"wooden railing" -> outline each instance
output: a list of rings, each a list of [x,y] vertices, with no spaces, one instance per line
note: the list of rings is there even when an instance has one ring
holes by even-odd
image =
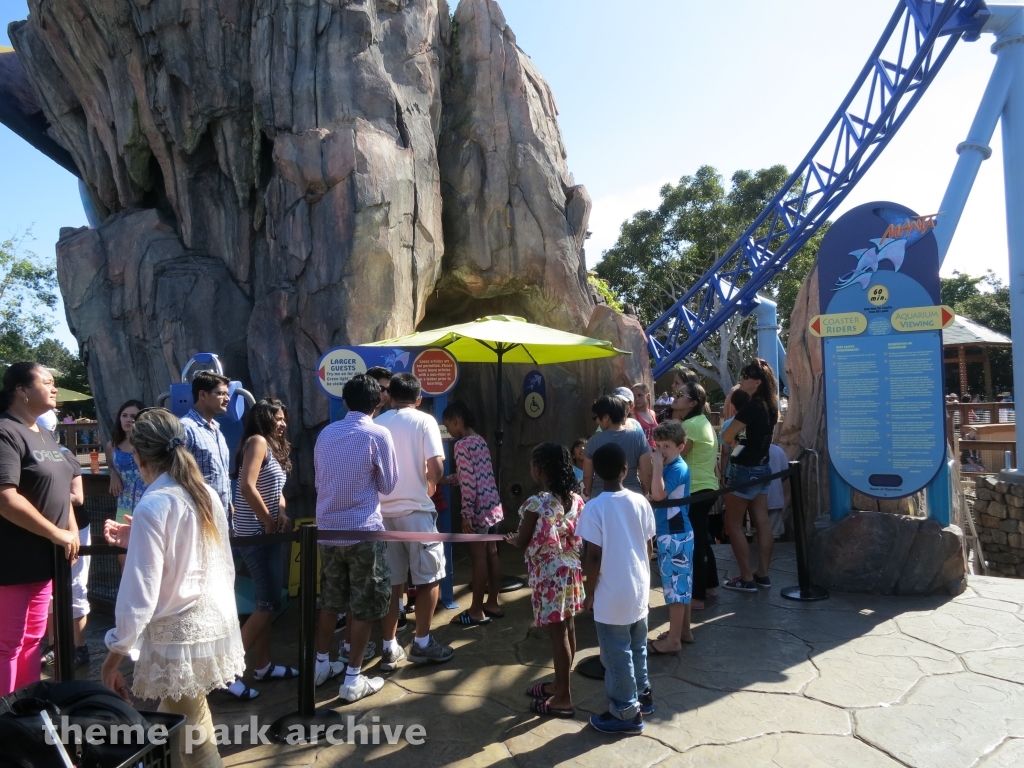
[[[1013,402],[996,402],[994,403],[975,403],[947,404],[946,409],[954,424],[958,427],[962,424],[980,425],[1004,423],[1015,423],[1015,410]]]
[[[103,453],[98,422],[78,422],[71,424],[59,423],[56,430],[59,442],[77,455],[90,452],[95,449],[102,455]]]

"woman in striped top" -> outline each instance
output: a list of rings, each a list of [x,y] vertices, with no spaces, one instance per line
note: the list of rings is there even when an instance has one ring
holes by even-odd
[[[289,456],[291,447],[287,437],[287,410],[281,401],[275,398],[263,398],[249,412],[238,455],[238,481],[234,496],[233,530],[236,536],[251,536],[290,531],[293,524],[285,512],[285,501],[282,492],[291,465]],[[254,675],[256,680],[290,679],[299,674],[295,668],[271,663],[269,652],[271,623],[274,611],[280,608],[286,561],[288,556],[288,543],[239,547],[253,584],[255,599],[254,611],[242,627],[242,638],[245,649],[253,651]],[[253,698],[255,693],[238,681],[228,691],[244,701]]]

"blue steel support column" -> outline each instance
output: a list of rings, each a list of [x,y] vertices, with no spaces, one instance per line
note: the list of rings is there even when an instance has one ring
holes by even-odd
[[[1014,396],[1019,398],[1024,391],[1024,13],[1019,8],[1012,19],[1001,31],[993,48],[1000,62],[1005,61],[1012,72],[1012,83],[1002,115],[1002,129],[1008,249],[1009,253],[1009,281],[1012,337],[1017,340],[1012,349],[1014,388]],[[1017,457],[1024,455],[1024,419],[1016,423]]]
[[[829,499],[830,519],[834,522],[841,520],[852,511],[852,487],[839,475],[829,459],[828,463],[829,473]]]
[[[982,162],[990,157],[991,151],[989,145],[1009,94],[1013,73],[1009,60],[998,58],[966,140],[957,147],[959,157],[942,202],[938,210],[942,214],[938,219],[934,232],[938,247],[939,265],[943,262]]]
[[[757,319],[756,327],[758,344],[758,355],[769,363],[776,376],[779,383],[779,394],[781,394],[781,382],[782,378],[779,368],[779,346],[777,312],[777,303],[758,294],[757,298],[758,304],[752,312]]]

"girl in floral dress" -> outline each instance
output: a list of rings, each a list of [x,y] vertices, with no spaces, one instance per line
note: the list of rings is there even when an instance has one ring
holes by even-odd
[[[541,492],[529,498],[520,509],[521,522],[517,532],[506,537],[509,543],[525,549],[536,627],[547,627],[552,644],[555,678],[554,683],[538,683],[526,692],[532,698],[531,711],[543,715],[572,719],[574,712],[570,690],[570,672],[576,649],[574,614],[582,610],[583,600],[582,572],[580,560],[581,540],[575,533],[584,502],[579,493],[571,455],[563,445],[545,442],[534,449],[531,464],[531,476],[541,487]]]

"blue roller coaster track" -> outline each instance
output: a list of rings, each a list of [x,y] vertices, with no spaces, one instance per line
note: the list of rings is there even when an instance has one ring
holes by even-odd
[[[976,40],[990,14],[981,0],[901,0],[855,83],[822,134],[770,204],[694,286],[646,330],[656,379],[690,354],[736,312],[749,313],[757,304],[757,294],[819,229],[867,171],[905,121],[960,39]]]

